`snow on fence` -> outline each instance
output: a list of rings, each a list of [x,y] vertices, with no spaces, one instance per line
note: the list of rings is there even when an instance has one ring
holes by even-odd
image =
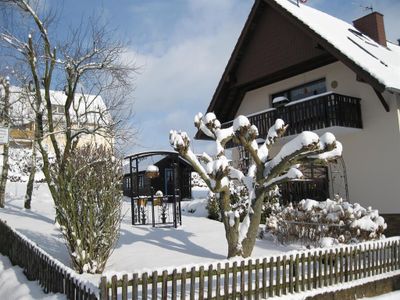
[[[23,235],[17,232],[7,225],[4,221],[0,220],[0,253],[4,255],[8,256],[13,265],[18,265],[22,268],[28,280],[37,280],[45,292],[60,293],[65,294],[68,299],[88,299],[90,300],[98,298],[98,288],[83,278],[74,271],[52,257],[41,249],[33,242]]]
[[[236,261],[227,261],[211,264],[207,266],[191,266],[169,270],[120,275],[102,276],[100,286],[100,299],[183,299],[233,299],[240,298],[257,299],[306,291],[361,279],[400,270],[400,237],[378,241],[337,247],[326,249],[316,249],[293,252],[284,255],[254,259],[244,259]]]

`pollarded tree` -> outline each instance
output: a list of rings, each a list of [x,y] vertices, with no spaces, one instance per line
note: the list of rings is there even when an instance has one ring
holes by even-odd
[[[172,147],[187,159],[205,182],[212,192],[217,193],[220,213],[225,229],[225,234],[228,244],[228,258],[236,256],[247,257],[251,255],[256,239],[261,217],[262,206],[273,188],[278,184],[295,179],[301,179],[303,175],[299,169],[300,164],[316,160],[327,163],[341,155],[342,146],[331,133],[326,133],[320,137],[312,132],[303,132],[284,145],[274,157],[269,157],[269,151],[271,147],[285,132],[288,126],[281,119],[277,119],[274,125],[270,128],[263,144],[259,146],[256,140],[259,134],[257,127],[251,124],[246,116],[238,116],[234,121],[232,126],[228,128],[222,128],[214,113],[207,113],[204,117],[200,112],[194,119],[195,126],[206,135],[215,141],[217,148],[217,153],[214,158],[204,152],[199,159],[190,149],[190,140],[186,132],[170,131],[170,142]],[[242,146],[249,152],[253,162],[246,174],[230,165],[225,153],[226,144],[231,141]],[[245,185],[249,193],[249,198],[245,206],[245,217],[241,223],[237,206],[231,204],[229,185],[230,181],[238,181]]]

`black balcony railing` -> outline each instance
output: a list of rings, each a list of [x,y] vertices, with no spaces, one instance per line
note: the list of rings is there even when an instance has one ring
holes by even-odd
[[[362,128],[361,108],[360,103],[361,99],[349,96],[342,95],[334,93],[328,93],[289,103],[278,108],[273,108],[259,113],[253,114],[248,116],[250,123],[256,125],[259,131],[259,135],[262,139],[266,137],[269,129],[275,122],[278,117],[282,119],[289,125],[286,135],[292,135],[297,134],[303,131],[311,131],[336,126],[354,128]],[[233,121],[222,124],[223,129],[232,125]]]

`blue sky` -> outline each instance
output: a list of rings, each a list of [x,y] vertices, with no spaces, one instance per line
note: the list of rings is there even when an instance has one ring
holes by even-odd
[[[205,112],[253,3],[253,0],[120,0],[116,1],[102,0],[71,0],[65,1],[37,0],[44,9],[55,8],[60,11],[59,31],[69,24],[79,24],[81,18],[85,19],[94,13],[103,22],[115,28],[117,37],[130,42],[127,59],[134,61],[139,68],[135,81],[134,104],[135,117],[132,121],[139,132],[135,145],[129,145],[128,152],[144,151],[151,149],[169,149],[168,136],[169,129],[183,129],[193,136],[195,129],[193,125],[193,117],[198,111]],[[372,5],[375,10],[384,14],[388,38],[393,41],[400,37],[400,23],[397,16],[400,11],[400,0],[308,0],[307,4],[350,22],[367,13],[362,7]],[[194,142],[194,151],[200,151],[205,147],[200,142]]]

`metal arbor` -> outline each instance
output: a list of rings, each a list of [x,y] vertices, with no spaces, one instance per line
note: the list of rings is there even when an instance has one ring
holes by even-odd
[[[169,151],[151,151],[136,153],[125,158],[129,161],[129,172],[126,172],[124,182],[124,195],[131,197],[131,207],[132,225],[172,226],[176,227],[182,224],[181,211],[181,202],[182,196],[187,197],[191,196],[190,179],[191,167],[185,160],[181,158],[177,152]]]

